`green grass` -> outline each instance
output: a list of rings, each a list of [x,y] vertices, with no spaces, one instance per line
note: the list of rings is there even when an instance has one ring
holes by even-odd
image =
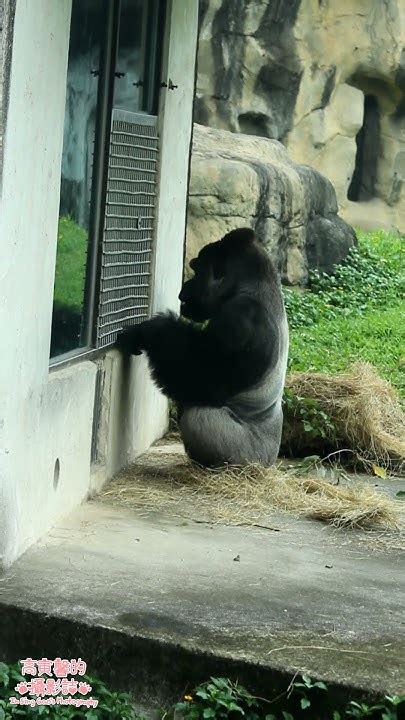
[[[336,373],[345,370],[352,363],[360,360],[372,363],[387,380],[391,381],[405,396],[405,239],[393,234],[379,231],[367,234],[358,231],[359,245],[336,271],[335,276],[330,277],[316,273],[311,273],[309,287],[304,293],[286,289],[285,295],[291,333],[289,366],[290,370]]]
[[[301,371],[319,371],[333,373],[344,371],[350,365],[359,360],[370,362],[394,385],[405,395],[405,320],[405,301],[389,309],[375,309],[361,316],[321,322],[312,327],[292,332],[290,354],[290,369]]]
[[[86,230],[78,225],[68,216],[63,216],[59,218],[57,252],[55,278],[54,299],[56,304],[67,306],[75,310],[81,311],[83,303],[88,234]]]

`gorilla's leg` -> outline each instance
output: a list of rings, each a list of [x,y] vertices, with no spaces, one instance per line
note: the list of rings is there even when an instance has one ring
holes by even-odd
[[[249,463],[260,463],[264,465],[271,465],[276,461],[280,445],[282,425],[282,413],[281,406],[275,408],[264,420],[257,422],[244,422],[237,418],[229,408],[192,407],[184,408],[179,421],[179,426],[186,451],[191,459],[203,466],[210,467],[218,467],[226,464],[237,465],[245,465]]]

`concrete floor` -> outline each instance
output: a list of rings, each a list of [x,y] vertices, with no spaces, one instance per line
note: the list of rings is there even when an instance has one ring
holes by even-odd
[[[150,661],[152,667],[164,667],[167,680],[176,662],[185,676],[201,656],[206,659],[200,673],[219,671],[232,675],[235,669],[250,666],[257,672],[304,673],[338,684],[380,692],[405,692],[405,555],[397,549],[389,548],[364,533],[337,530],[315,522],[280,516],[271,530],[213,525],[166,516],[142,513],[88,501],[20,559],[0,581],[0,658],[49,652],[86,654],[90,672],[114,667],[116,681],[141,652],[144,677],[133,680],[137,671],[132,668],[132,684],[146,683],[148,643],[154,648]],[[164,652],[170,653],[162,666]]]

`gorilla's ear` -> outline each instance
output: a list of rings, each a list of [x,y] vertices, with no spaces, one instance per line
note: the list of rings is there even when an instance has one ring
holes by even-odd
[[[255,239],[255,235],[254,231],[250,228],[238,228],[226,234],[221,240],[221,245],[229,249],[242,249],[253,243]]]

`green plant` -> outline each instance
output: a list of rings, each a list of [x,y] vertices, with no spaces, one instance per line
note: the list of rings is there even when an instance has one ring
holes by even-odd
[[[405,695],[395,695],[391,696],[385,695],[383,701],[375,705],[369,706],[367,703],[354,701],[350,701],[345,716],[352,718],[381,718],[381,720],[398,720],[398,707],[405,704]]]
[[[259,706],[257,699],[241,686],[225,678],[211,678],[209,682],[202,684],[191,695],[185,695],[183,701],[176,704],[175,708],[185,720],[207,720],[242,716],[247,720],[258,720],[259,716],[258,712]],[[271,720],[270,716],[267,720]]]
[[[321,437],[322,439],[332,441],[336,440],[336,430],[331,419],[328,414],[321,409],[315,400],[295,395],[292,391],[286,388],[283,395],[284,413],[290,422],[296,422],[301,424],[304,431],[307,435],[309,439]]]
[[[385,696],[378,704],[370,705],[361,700],[351,700],[344,711],[328,709],[328,688],[325,683],[313,680],[306,674],[296,680],[295,676],[286,690],[274,698],[266,699],[256,697],[238,683],[225,678],[213,678],[197,687],[162,715],[162,720],[176,716],[184,720],[279,720],[297,720],[302,717],[307,717],[313,720],[342,720],[346,718],[371,718],[375,720],[398,720],[405,707],[405,695]],[[17,665],[8,665],[0,662],[0,720],[12,720],[12,718],[39,717],[64,718],[68,720],[145,720],[135,713],[129,694],[110,691],[102,681],[92,676],[83,676],[92,687],[92,696],[100,701],[96,709],[87,710],[58,706],[50,708],[45,706],[33,708],[20,707],[12,708],[9,703],[10,696],[14,694],[14,685],[24,680]]]
[[[289,370],[324,372],[332,374],[344,371],[353,363],[360,360],[369,362],[405,396],[405,324],[399,320],[405,315],[405,239],[394,234],[379,231],[372,233],[358,233],[359,243],[331,276],[315,272],[310,273],[309,285],[305,292],[284,288],[285,301],[290,327],[290,341]]]
[[[359,245],[352,248],[344,261],[336,267],[334,274],[328,274],[317,271],[310,271],[307,290],[301,293],[285,287],[284,292],[286,308],[289,319],[290,328],[294,329],[312,326],[317,323],[338,318],[360,317],[372,308],[391,307],[404,299],[405,289],[405,251],[403,239],[395,235],[379,232],[370,234],[358,233]]]
[[[209,682],[200,685],[169,711],[166,716],[177,714],[184,720],[208,720],[246,718],[246,720],[296,720],[307,717],[313,720],[344,720],[344,718],[371,718],[375,720],[399,720],[398,709],[405,707],[405,696],[401,695],[385,696],[380,703],[370,705],[363,701],[351,700],[342,711],[329,707],[331,703],[327,685],[321,681],[315,681],[305,674],[303,676],[292,681],[285,692],[273,699],[256,698],[240,685],[225,678],[211,678]]]
[[[292,682],[290,687],[289,694],[297,693],[300,701],[300,706],[302,710],[306,710],[311,707],[311,701],[310,697],[311,691],[318,690],[327,691],[327,686],[322,681],[313,681],[308,675],[304,674],[301,680]]]
[[[16,684],[27,679],[21,675],[19,664],[10,665],[0,662],[0,720],[10,720],[14,718],[32,718],[39,717],[62,718],[69,720],[141,720],[135,711],[130,697],[127,693],[112,691],[100,680],[92,676],[83,676],[82,680],[90,684],[92,688],[92,695],[98,702],[97,708],[92,709],[76,708],[72,706],[41,706],[31,707],[10,705],[10,697],[18,695],[14,689]]]

